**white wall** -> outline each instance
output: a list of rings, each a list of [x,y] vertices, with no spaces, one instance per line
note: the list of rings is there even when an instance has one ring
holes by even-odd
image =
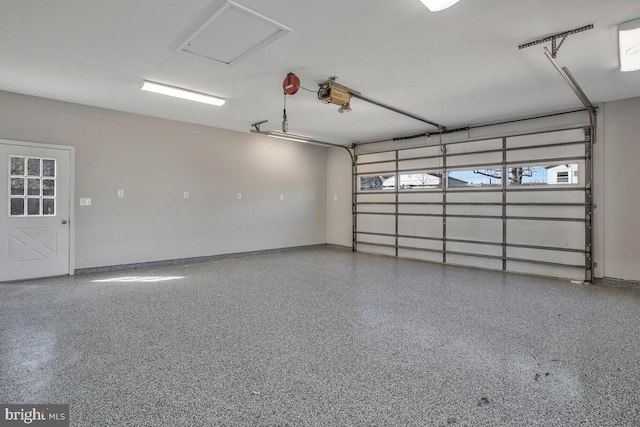
[[[604,208],[603,233],[604,277],[640,281],[640,196],[638,172],[640,165],[640,97],[605,103],[604,108],[604,139],[602,143],[604,163],[602,180],[603,194],[601,204]]]
[[[351,195],[352,187],[352,160],[347,150],[339,148],[328,149],[327,160],[327,232],[326,237],[327,243],[351,247],[352,245],[352,199]]]
[[[230,131],[9,93],[0,91],[0,139],[76,146],[75,208],[76,268],[83,268],[326,243],[327,152],[325,148]],[[79,207],[78,200],[81,196],[92,198],[92,207]],[[117,189],[125,190],[125,198],[117,198]],[[190,191],[190,199],[183,199],[183,191]],[[242,193],[242,200],[237,200],[237,193]]]

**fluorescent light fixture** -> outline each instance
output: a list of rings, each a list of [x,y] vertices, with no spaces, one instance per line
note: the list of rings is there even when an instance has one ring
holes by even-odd
[[[640,18],[623,23],[618,26],[619,32],[620,70],[624,72],[640,70]]]
[[[435,12],[443,10],[449,8],[455,4],[460,0],[420,0],[431,12]]]
[[[170,96],[198,102],[218,106],[222,106],[226,101],[225,99],[215,96],[182,88],[154,82],[146,80],[142,80],[139,85],[139,89],[143,90]]]

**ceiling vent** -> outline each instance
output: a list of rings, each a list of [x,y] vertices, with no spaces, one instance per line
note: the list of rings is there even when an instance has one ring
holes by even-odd
[[[281,24],[232,1],[228,1],[218,10],[178,49],[181,52],[230,66],[252,54],[292,30]]]

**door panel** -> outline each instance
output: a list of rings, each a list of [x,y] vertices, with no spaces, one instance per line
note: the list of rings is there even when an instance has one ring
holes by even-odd
[[[3,193],[0,197],[0,275],[0,281],[7,281],[70,274],[70,170],[72,154],[70,149],[49,148],[11,141],[0,141],[0,187]]]

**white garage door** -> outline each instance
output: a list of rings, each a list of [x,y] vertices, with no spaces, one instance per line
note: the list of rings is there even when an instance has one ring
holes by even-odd
[[[356,224],[354,237],[358,251],[515,272],[591,281],[591,145],[589,128],[580,128],[383,151],[358,154],[356,170]]]

